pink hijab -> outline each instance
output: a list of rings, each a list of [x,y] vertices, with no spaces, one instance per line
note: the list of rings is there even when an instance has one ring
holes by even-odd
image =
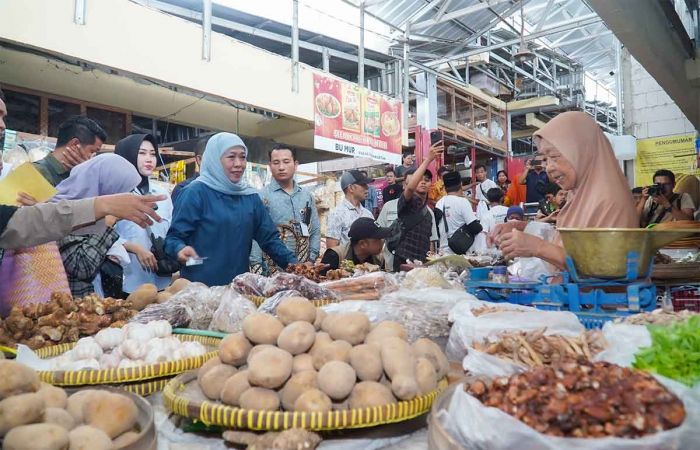
[[[613,153],[610,143],[592,117],[583,112],[565,112],[557,116],[536,132],[535,136],[544,139],[553,145],[573,166],[577,177],[576,186],[570,190],[566,204],[558,216],[557,227],[562,228],[639,228],[639,221],[630,188]]]

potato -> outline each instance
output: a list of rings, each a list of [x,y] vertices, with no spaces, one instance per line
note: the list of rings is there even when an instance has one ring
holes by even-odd
[[[310,354],[306,353],[302,353],[293,357],[292,375],[304,371],[311,370],[315,370],[313,364],[313,358]]]
[[[419,395],[424,395],[429,393],[436,389],[438,385],[438,381],[437,374],[433,365],[427,358],[420,357],[416,359],[415,377],[418,384]]]
[[[12,429],[5,437],[3,441],[3,450],[67,450],[69,443],[69,438],[68,431],[59,425],[51,424],[32,424],[17,427]]]
[[[277,317],[285,326],[297,321],[305,321],[314,324],[317,315],[316,308],[310,301],[302,297],[291,297],[282,301],[277,308],[276,311]]]
[[[362,344],[354,347],[350,350],[349,357],[350,364],[356,372],[359,380],[364,381],[379,381],[383,373],[383,369],[380,351],[376,346],[366,344]]]
[[[316,313],[316,317],[314,321],[314,326],[317,331],[321,330],[321,326],[323,321],[327,315],[327,314],[323,309],[319,308],[317,308]]]
[[[0,360],[0,400],[13,395],[26,393],[35,392],[40,388],[40,381],[36,372],[23,364],[8,360]]]
[[[389,337],[397,337],[406,341],[407,338],[407,333],[404,327],[399,323],[391,321],[383,321],[378,324],[370,331],[365,340],[365,343],[370,344],[380,344],[385,339]]]
[[[223,386],[220,394],[220,398],[223,403],[233,406],[239,406],[239,401],[241,394],[251,387],[248,381],[248,370],[242,370],[227,379]]]
[[[396,397],[401,400],[413,400],[419,393],[419,387],[415,376],[409,375],[397,375],[391,381],[391,390]]]
[[[75,420],[71,414],[64,409],[53,407],[49,407],[45,409],[42,420],[43,423],[50,423],[58,425],[64,428],[69,431],[75,427]]]
[[[277,348],[275,345],[264,344],[262,345],[257,345],[252,348],[249,353],[246,362],[248,364],[250,364],[250,362],[254,356],[255,355],[264,349]]]
[[[127,297],[127,301],[131,301],[135,310],[142,310],[148,305],[152,303],[156,302],[158,293],[157,287],[153,284],[148,283],[142,285],[134,291]]]
[[[279,410],[280,402],[278,394],[274,390],[257,387],[251,387],[251,388],[242,393],[239,400],[241,408],[245,409],[256,410],[274,411]]]
[[[437,374],[437,379],[440,380],[444,378],[449,371],[449,361],[438,345],[429,339],[425,338],[420,338],[413,343],[412,348],[413,355],[417,358],[422,357],[428,359],[432,364]]]
[[[300,395],[310,389],[318,388],[318,373],[312,369],[307,371],[299,372],[291,377],[280,392],[280,395],[283,408],[288,411],[293,411],[295,402]]]
[[[264,344],[275,345],[277,341],[278,337],[284,326],[278,319],[267,313],[255,313],[246,317],[242,323],[242,328],[246,338],[251,342],[255,344]]]
[[[27,393],[13,396],[0,401],[0,436],[3,436],[12,428],[22,425],[40,422],[43,416],[45,408],[44,401],[37,393]]]
[[[46,407],[52,407],[65,409],[67,405],[67,399],[68,397],[64,390],[58,387],[53,386],[47,383],[41,383],[41,387],[36,393],[41,396],[44,401]]]
[[[261,351],[255,355],[250,361],[248,369],[248,380],[251,385],[271,389],[275,389],[281,387],[289,378],[291,374],[293,357],[290,353],[278,348],[269,348]]]
[[[84,423],[83,406],[92,395],[99,394],[104,391],[93,389],[84,389],[73,394],[68,397],[66,409],[74,418],[76,425]]]
[[[388,404],[397,402],[389,388],[377,382],[371,381],[363,381],[355,385],[349,398],[348,405],[350,409],[382,406]]]
[[[370,330],[370,323],[366,314],[357,312],[339,314],[329,323],[328,332],[332,339],[337,340],[342,340],[346,341],[352,345],[363,343]]]
[[[341,411],[349,409],[349,398],[345,398],[342,402],[333,402],[332,405],[332,410],[335,411]]]
[[[418,385],[415,375],[415,359],[412,353],[411,346],[405,341],[397,337],[391,337],[384,339],[381,343],[381,354],[384,370],[392,382],[392,391],[396,397],[402,400],[409,400],[415,398],[419,391]]]
[[[321,323],[321,330],[324,332],[329,332],[330,329],[333,323],[339,314],[335,313],[327,313]]]
[[[357,378],[355,370],[351,366],[345,362],[339,361],[330,361],[320,369],[318,377],[318,383],[320,390],[327,394],[332,400],[341,400],[347,397],[351,392],[355,384]]]
[[[159,292],[157,295],[156,301],[159,305],[160,304],[167,302],[173,295],[174,294],[166,290],[165,291]]]
[[[198,368],[197,373],[197,380],[200,385],[201,383],[201,379],[206,372],[212,368],[221,364],[222,364],[221,360],[217,355],[207,361]]]
[[[309,389],[297,398],[294,404],[294,411],[311,412],[327,412],[332,410],[332,403],[330,398],[323,392],[317,389]]]
[[[98,394],[97,393],[89,396],[83,407],[83,414],[85,424],[102,430],[112,439],[127,431],[131,430],[136,424],[138,414],[138,410],[135,404],[130,398],[125,395],[103,391]]]
[[[319,349],[324,346],[333,342],[328,333],[324,332],[317,332],[314,343],[308,352],[312,357],[315,356]]]
[[[91,426],[84,425],[76,428],[69,432],[69,439],[70,445],[69,450],[111,450],[113,447],[112,439],[102,430]]]
[[[230,334],[223,339],[219,346],[219,357],[223,363],[238,366],[242,365],[246,362],[249,352],[253,347],[242,332]]]
[[[178,279],[172,282],[172,284],[165,290],[172,294],[176,294],[177,293],[192,283],[188,280],[183,278],[178,278]]]
[[[325,364],[331,361],[336,361],[349,362],[349,353],[352,347],[347,341],[338,340],[323,346],[318,350],[313,358],[314,368],[319,371]]]
[[[311,348],[315,340],[316,334],[315,328],[311,323],[303,321],[297,321],[289,324],[282,330],[278,338],[277,343],[278,347],[289,352],[291,355],[297,355],[305,352]]]
[[[226,381],[237,372],[236,368],[232,366],[224,364],[215,366],[208,370],[202,377],[199,386],[206,397],[213,400],[219,400],[222,389]]]
[[[120,449],[130,445],[133,445],[140,436],[137,432],[133,431],[129,431],[124,433],[113,440],[113,449]]]

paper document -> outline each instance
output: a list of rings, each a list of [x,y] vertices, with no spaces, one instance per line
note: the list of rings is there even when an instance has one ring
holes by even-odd
[[[23,192],[32,196],[39,202],[45,202],[55,196],[57,191],[41,174],[31,163],[24,163],[7,175],[4,179],[0,180],[0,204],[7,205],[17,205],[17,196],[19,192]]]

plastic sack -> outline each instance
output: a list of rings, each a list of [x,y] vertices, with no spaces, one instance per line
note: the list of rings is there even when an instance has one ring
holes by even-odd
[[[436,417],[451,436],[466,448],[478,450],[504,450],[508,449],[529,450],[660,450],[676,450],[696,448],[700,438],[700,396],[691,389],[679,383],[660,377],[656,377],[664,386],[677,395],[684,405],[686,413],[686,417],[682,425],[676,428],[635,439],[629,439],[613,437],[599,438],[568,438],[551,436],[539,433],[514,417],[494,407],[486,407],[477,399],[465,392],[462,385],[457,386],[453,393],[448,408],[440,411]]]
[[[231,284],[232,288],[241,295],[258,296],[263,296],[264,285],[267,281],[267,278],[261,275],[255,273],[245,272],[247,273],[240,274],[234,278]]]
[[[401,286],[404,289],[414,289],[433,288],[450,289],[454,287],[450,284],[436,268],[430,267],[418,267],[408,272],[404,280],[402,281]]]
[[[603,334],[608,343],[608,347],[603,351],[594,357],[594,361],[605,361],[626,367],[630,367],[635,359],[635,354],[643,347],[651,346],[651,336],[646,326],[607,322],[602,329]]]
[[[336,299],[337,297],[333,291],[324,286],[298,275],[283,272],[279,272],[271,277],[267,278],[263,286],[262,294],[266,297],[271,297],[282,291],[295,290],[301,293],[302,296],[308,299]]]
[[[462,365],[463,369],[472,376],[492,378],[508,376],[528,370],[526,366],[519,364],[485,353],[469,348],[467,354],[464,358]]]
[[[509,275],[522,281],[538,281],[543,276],[552,276],[557,272],[555,267],[538,258],[532,257],[520,257],[514,259],[514,262],[508,266],[508,271]]]
[[[530,308],[517,311],[507,311],[481,315],[476,317],[471,312],[474,304],[458,304],[450,314],[450,318],[453,322],[446,350],[446,354],[450,360],[463,360],[467,353],[468,349],[474,341],[482,341],[489,337],[508,331],[532,331],[545,328],[545,335],[558,334],[575,337],[586,331],[574,313],[559,311],[542,311]]]
[[[211,330],[229,333],[235,333],[242,330],[242,323],[243,319],[257,310],[256,306],[249,300],[237,292],[231,289],[222,296],[218,307],[214,313],[208,329]]]
[[[386,272],[373,272],[365,275],[327,282],[321,283],[321,287],[332,291],[340,299],[344,301],[351,300],[378,300],[382,294],[398,289],[398,281],[394,275]]]
[[[195,329],[208,329],[214,314],[223,297],[234,291],[230,286],[224,286],[208,287],[201,283],[191,283],[182,290],[172,296],[167,302],[160,304],[151,304],[137,314],[130,322],[148,323],[153,320],[168,320],[173,327],[187,327]]]
[[[266,313],[276,315],[276,310],[280,303],[285,299],[292,297],[302,297],[302,295],[299,291],[293,290],[279,292],[271,297],[266,299],[256,310],[261,313]]]

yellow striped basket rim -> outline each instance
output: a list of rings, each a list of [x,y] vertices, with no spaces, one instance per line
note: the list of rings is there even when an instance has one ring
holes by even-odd
[[[448,385],[447,379],[441,380],[436,390],[414,399],[376,407],[319,413],[247,410],[209,401],[194,401],[182,395],[186,384],[196,380],[196,372],[189,372],[177,376],[169,381],[163,390],[163,401],[166,409],[175,414],[200,421],[206,425],[216,425],[228,428],[262,431],[276,431],[294,428],[302,428],[315,431],[332,431],[336,430],[373,427],[410,420],[429,412],[434,401]]]
[[[339,303],[341,301],[336,299],[326,298],[310,300],[313,305],[317,307],[320,307],[335,303]],[[256,307],[260,307],[264,302],[267,298],[263,296],[254,296],[250,295],[245,297],[255,304]]]
[[[149,380],[176,375],[199,367],[208,360],[218,355],[218,347],[221,339],[214,337],[178,334],[174,336],[183,341],[196,341],[208,347],[216,349],[203,355],[195,357],[130,368],[69,371],[38,371],[41,381],[58,386],[76,386],[126,383]],[[37,355],[44,359],[60,355],[73,348],[77,343],[69,343],[51,346],[36,350]]]

